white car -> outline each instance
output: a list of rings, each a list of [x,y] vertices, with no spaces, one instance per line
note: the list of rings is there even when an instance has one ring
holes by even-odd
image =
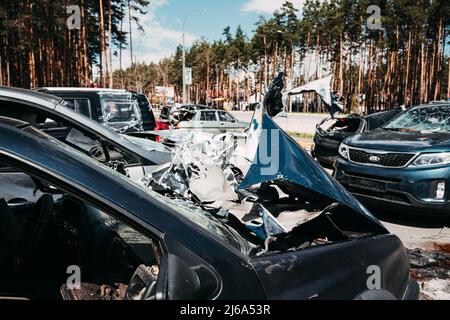
[[[235,117],[226,111],[221,110],[207,109],[201,110],[194,110],[189,112],[189,116],[184,118],[189,120],[182,121],[178,123],[177,128],[182,129],[191,129],[205,131],[209,131],[221,133],[230,132],[238,132],[245,131],[249,127],[248,123],[238,121]]]

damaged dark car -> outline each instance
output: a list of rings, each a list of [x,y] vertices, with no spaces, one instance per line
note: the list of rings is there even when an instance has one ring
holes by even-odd
[[[0,87],[0,116],[9,117],[25,121],[44,132],[98,161],[123,173],[134,179],[139,179],[154,167],[171,161],[171,151],[163,145],[155,142],[118,133],[81,114],[69,107],[65,101],[58,97],[23,89]],[[9,181],[4,180],[0,186],[2,190],[9,190]],[[26,194],[30,195],[29,189]]]
[[[272,120],[283,108],[282,97],[283,83],[281,74],[271,85],[263,103],[257,107],[245,139],[236,139],[232,132],[213,137],[201,135],[176,147],[171,163],[161,165],[145,175],[140,181],[134,181],[47,135],[27,122],[6,118],[0,119],[0,174],[17,171],[24,174],[42,195],[35,204],[9,197],[1,202],[2,228],[1,287],[2,295],[30,299],[101,300],[230,299],[417,299],[419,290],[417,283],[409,276],[409,261],[404,248],[398,237],[389,233],[381,223],[348,192],[330,176]],[[73,286],[68,282],[66,271],[69,266],[79,266],[81,284]]]
[[[332,170],[337,157],[339,154],[339,146],[345,139],[360,133],[371,131],[383,125],[391,119],[398,115],[403,109],[396,109],[387,111],[374,113],[367,115],[351,115],[346,117],[332,118],[326,118],[316,126],[316,132],[314,138],[314,146],[312,149],[312,156],[323,166]]]

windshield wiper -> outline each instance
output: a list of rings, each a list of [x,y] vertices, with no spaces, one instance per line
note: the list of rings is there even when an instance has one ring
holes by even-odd
[[[389,128],[383,127],[385,128],[381,128],[384,130],[398,132],[420,132],[419,130],[408,128]]]
[[[398,128],[388,128],[384,127],[381,129],[388,131],[392,131],[399,132],[403,130],[404,129]]]

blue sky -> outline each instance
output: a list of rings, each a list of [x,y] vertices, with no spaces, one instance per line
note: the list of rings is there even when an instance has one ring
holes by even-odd
[[[223,30],[226,26],[230,26],[233,32],[240,24],[248,35],[251,35],[255,28],[255,24],[261,15],[269,16],[282,5],[285,0],[229,0],[225,1],[215,0],[150,0],[151,2],[146,14],[140,17],[145,33],[138,32],[135,26],[133,32],[134,38],[133,42],[136,57],[138,62],[157,62],[164,57],[168,57],[174,53],[176,48],[182,41],[182,22],[186,14],[195,9],[206,9],[207,13],[197,12],[189,16],[186,25],[186,32],[187,46],[191,45],[195,40],[203,37],[210,41],[221,39]],[[300,9],[305,0],[292,0],[295,6]],[[125,54],[123,64],[128,67],[130,60],[129,55]],[[450,46],[446,47],[446,53],[450,53]]]
[[[255,28],[254,24],[258,21],[260,15],[271,15],[286,0],[230,0],[226,1],[214,0],[151,0],[151,4],[147,9],[147,14],[140,17],[145,30],[144,34],[134,30],[134,47],[138,62],[156,62],[163,58],[171,55],[182,40],[182,22],[186,14],[195,8],[206,9],[207,13],[197,12],[190,15],[186,23],[186,33],[187,45],[191,45],[195,40],[203,37],[209,40],[217,40],[222,38],[223,29],[229,25],[234,31],[240,24],[249,36]],[[294,4],[300,8],[304,0],[293,0]],[[125,54],[124,65],[129,65],[129,58]]]

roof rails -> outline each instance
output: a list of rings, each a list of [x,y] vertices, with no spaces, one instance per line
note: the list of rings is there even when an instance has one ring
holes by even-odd
[[[39,91],[51,91],[55,92],[68,91],[79,91],[100,92],[130,92],[124,89],[116,89],[100,88],[96,88],[76,87],[41,87],[34,90]]]

